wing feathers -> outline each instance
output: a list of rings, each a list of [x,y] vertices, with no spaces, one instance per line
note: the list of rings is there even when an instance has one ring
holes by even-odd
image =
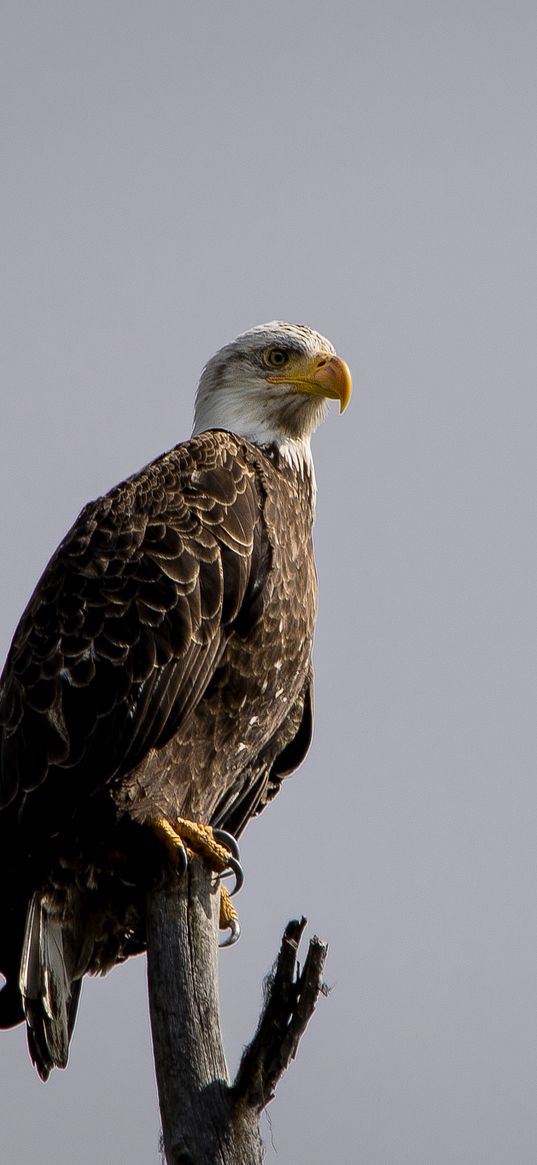
[[[86,507],[45,571],[17,631],[0,686],[1,771],[0,798],[5,805],[19,790],[31,790],[44,780],[50,766],[74,769],[98,787],[168,739],[196,704],[209,681],[246,596],[254,595],[253,572],[261,561],[259,549],[265,535],[255,471],[230,434],[208,433],[173,451],[99,501]]]

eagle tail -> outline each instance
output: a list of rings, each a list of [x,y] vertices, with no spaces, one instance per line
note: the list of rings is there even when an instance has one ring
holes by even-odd
[[[67,1064],[70,1037],[74,1024],[82,980],[71,981],[67,969],[64,948],[64,933],[61,921],[52,909],[46,895],[38,892],[32,896],[28,909],[20,969],[20,989],[26,1022],[30,1054],[41,1078],[45,1081],[53,1067],[65,1068]]]

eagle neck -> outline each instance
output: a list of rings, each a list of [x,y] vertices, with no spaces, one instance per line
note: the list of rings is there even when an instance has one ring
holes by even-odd
[[[289,439],[282,442],[273,442],[258,446],[280,471],[291,471],[294,477],[303,488],[311,508],[312,521],[314,521],[317,489],[314,466],[309,439],[301,440]]]

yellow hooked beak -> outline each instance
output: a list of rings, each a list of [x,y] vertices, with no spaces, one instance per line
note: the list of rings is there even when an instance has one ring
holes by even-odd
[[[338,399],[340,403],[340,414],[344,411],[350,400],[352,389],[352,380],[350,371],[345,361],[337,355],[328,354],[314,357],[291,369],[285,374],[276,375],[272,374],[265,377],[268,382],[276,384],[289,384],[298,392],[333,399]]]

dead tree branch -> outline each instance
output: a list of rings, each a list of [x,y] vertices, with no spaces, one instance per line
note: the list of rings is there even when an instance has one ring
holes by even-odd
[[[279,1080],[296,1052],[302,1035],[313,1012],[322,984],[322,976],[327,946],[313,937],[302,971],[297,973],[297,950],[307,920],[290,921],[286,928],[276,964],[266,981],[264,1003],[256,1033],[243,1055],[235,1083],[230,1083],[220,1031],[217,954],[219,894],[212,875],[201,860],[193,860],[185,876],[149,892],[147,910],[148,986],[156,1071],[167,1165],[261,1165],[264,1157],[258,1125],[262,1110],[272,1098]]]

